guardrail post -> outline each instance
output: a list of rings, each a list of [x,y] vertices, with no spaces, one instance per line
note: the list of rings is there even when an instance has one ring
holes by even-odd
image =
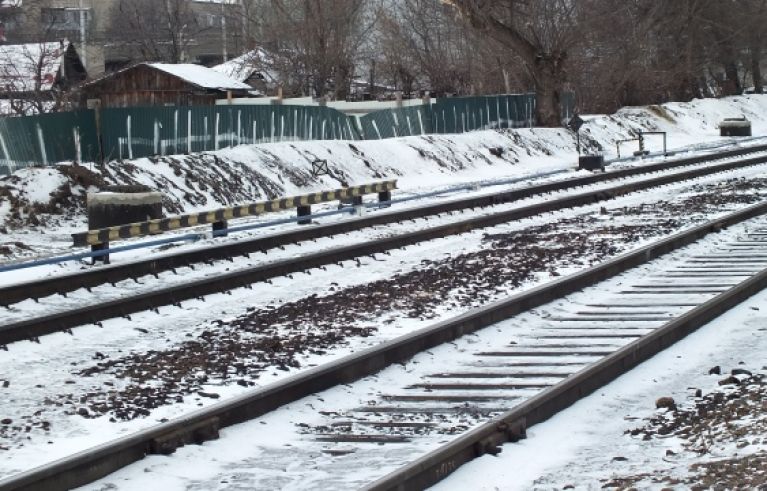
[[[220,221],[212,223],[213,237],[224,237],[228,236],[228,232],[226,232],[227,228],[228,228],[228,224],[226,220],[222,220]]]
[[[297,217],[311,216],[311,205],[301,205],[297,207]],[[305,225],[312,223],[311,217],[306,219],[298,220],[298,225]]]
[[[109,250],[109,242],[104,242],[99,244],[95,244],[91,246],[91,251],[93,252],[105,250]],[[92,264],[95,264],[97,262],[102,262],[105,264],[110,264],[110,259],[108,254],[92,258]]]
[[[379,203],[386,203],[380,207],[384,208],[389,207],[392,205],[388,202],[390,202],[392,198],[392,194],[390,190],[386,190],[388,191],[382,191],[378,193],[378,197]]]

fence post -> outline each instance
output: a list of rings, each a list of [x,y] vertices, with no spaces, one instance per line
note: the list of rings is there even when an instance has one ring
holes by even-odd
[[[101,99],[88,99],[86,105],[87,109],[93,111],[93,115],[98,149],[97,148],[99,163],[103,164],[105,160],[101,128]]]

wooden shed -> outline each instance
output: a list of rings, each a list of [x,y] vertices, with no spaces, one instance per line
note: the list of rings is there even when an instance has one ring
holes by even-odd
[[[84,99],[88,101],[99,100],[101,107],[162,106],[173,105],[183,106],[200,105],[214,105],[216,100],[227,98],[231,93],[231,97],[248,97],[253,89],[248,85],[233,79],[221,73],[199,65],[184,64],[143,63],[119,71],[84,85],[82,90]]]

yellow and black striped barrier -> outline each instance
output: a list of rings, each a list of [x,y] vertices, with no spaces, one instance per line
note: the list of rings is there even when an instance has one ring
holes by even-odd
[[[226,228],[226,220],[257,215],[295,208],[305,208],[311,205],[338,200],[348,200],[375,193],[390,197],[391,190],[396,189],[396,180],[380,182],[314,193],[259,202],[211,211],[152,220],[93,230],[72,235],[75,246],[105,246],[111,241],[152,235],[164,232],[206,224],[213,224],[215,229]]]

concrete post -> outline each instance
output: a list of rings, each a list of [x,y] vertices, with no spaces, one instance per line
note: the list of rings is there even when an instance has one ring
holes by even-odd
[[[87,198],[87,204],[88,226],[89,230],[93,230],[162,218],[163,211],[162,206],[162,193],[149,191],[146,187],[115,186],[110,188],[106,188],[107,192],[97,193],[88,193]],[[105,242],[91,246],[92,251],[97,251],[109,249],[109,243]],[[93,262],[100,261],[109,264],[109,255],[94,258]]]

